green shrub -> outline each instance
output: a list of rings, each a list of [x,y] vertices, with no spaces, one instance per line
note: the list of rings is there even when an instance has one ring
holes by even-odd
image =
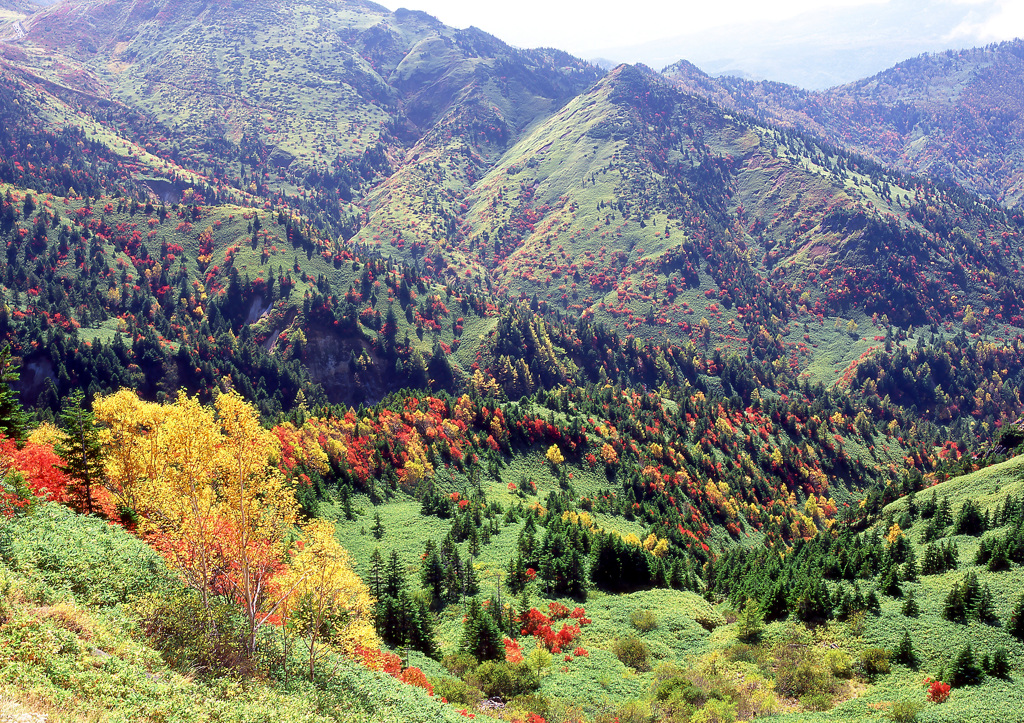
[[[483,693],[477,688],[459,679],[445,676],[441,678],[431,679],[435,697],[446,699],[450,704],[475,708],[483,698]]]
[[[780,645],[775,650],[776,687],[779,692],[787,696],[800,697],[812,693],[833,693],[835,689],[835,680],[829,668],[818,657],[813,649],[802,645]]]
[[[825,662],[831,674],[837,678],[848,678],[852,676],[852,665],[849,657],[844,651],[836,649],[831,649],[825,655]]]
[[[639,609],[632,612],[630,616],[630,620],[633,627],[640,632],[648,632],[657,628],[659,623],[657,615],[654,611],[647,609]]]
[[[618,708],[616,718],[619,723],[650,723],[656,719],[648,701],[639,701],[635,700],[626,702]]]
[[[902,699],[893,704],[889,712],[890,718],[897,723],[911,723],[916,720],[917,714],[924,708],[923,704],[918,701],[909,699]]]
[[[503,661],[486,661],[477,667],[475,671],[467,677],[467,681],[481,689],[487,697],[498,697],[504,700],[510,700],[514,697],[530,693],[539,688],[540,683],[537,674],[525,663],[510,664]]]
[[[174,666],[209,675],[218,674],[230,669],[245,674],[250,661],[244,649],[245,625],[238,608],[222,598],[212,600],[208,611],[204,610],[198,594],[191,590],[181,589],[174,592],[150,595],[134,604],[133,612],[140,621],[142,629],[154,647]]]
[[[473,656],[467,653],[460,652],[447,655],[442,659],[441,663],[444,668],[455,677],[462,678],[477,667],[478,663],[477,659]]]
[[[860,660],[863,671],[868,675],[888,674],[891,669],[889,652],[881,648],[868,648],[861,652]]]
[[[659,701],[683,701],[687,704],[694,707],[701,707],[706,701],[707,695],[689,679],[681,676],[677,676],[663,680],[656,685],[654,692],[654,698]]]
[[[650,652],[649,647],[636,637],[631,636],[617,639],[613,645],[613,654],[625,665],[641,672],[650,670],[649,662]]]
[[[830,710],[833,705],[833,701],[832,696],[821,692],[813,692],[805,695],[800,698],[801,705],[807,710],[817,712]]]
[[[691,723],[733,723],[737,720],[736,705],[725,701],[712,699],[708,701],[705,706],[696,712],[690,719]]]
[[[546,719],[550,716],[550,707],[548,699],[539,693],[533,693],[531,694],[519,695],[513,698],[509,704],[508,707],[515,711],[528,714],[522,717],[529,717],[530,713]]]

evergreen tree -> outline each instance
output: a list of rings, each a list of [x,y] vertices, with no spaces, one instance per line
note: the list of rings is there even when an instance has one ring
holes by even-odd
[[[781,582],[777,580],[774,584],[770,585],[762,600],[762,608],[766,622],[771,622],[785,618],[788,612],[788,608],[785,593]]]
[[[752,642],[757,640],[761,634],[764,628],[764,616],[758,601],[752,598],[747,598],[740,611],[737,622],[737,636],[741,641],[748,642]]]
[[[954,527],[954,534],[961,535],[980,535],[985,531],[986,527],[985,521],[976,504],[971,500],[967,500],[961,507],[956,519]]]
[[[405,575],[400,563],[397,551],[392,549],[385,574],[383,596],[397,599],[405,587]]]
[[[91,515],[94,511],[94,485],[100,484],[104,476],[103,453],[93,413],[83,408],[84,394],[80,389],[74,391],[65,402],[60,414],[60,433],[54,445],[55,452],[63,459],[63,464],[59,465],[59,469],[75,482],[78,507]],[[129,514],[135,511],[124,510],[122,514]]]
[[[19,379],[20,374],[14,367],[11,357],[11,348],[7,343],[0,350],[0,433],[17,441],[23,440],[27,434],[29,419],[22,407],[18,396],[10,386]]]
[[[436,609],[440,609],[445,604],[445,572],[438,552],[432,540],[428,540],[426,555],[421,570],[421,577],[423,586],[431,596],[431,603]]]
[[[907,617],[919,617],[920,612],[913,590],[907,592],[902,609],[902,614]]]
[[[381,540],[385,533],[385,529],[379,511],[375,511],[373,524],[371,526],[370,531],[377,540]]]
[[[905,557],[905,561],[901,569],[902,577],[903,581],[910,583],[918,581],[918,567],[917,558],[912,545],[908,545]]]
[[[410,628],[408,642],[411,647],[422,652],[428,657],[439,660],[440,655],[434,633],[432,616],[426,601],[421,599],[417,602],[415,614],[412,619],[412,624]]]
[[[463,577],[462,594],[467,597],[474,597],[479,594],[480,590],[479,583],[473,562],[472,557],[467,560]]]
[[[943,609],[943,617],[948,620],[955,622],[965,622],[967,613],[959,583],[954,583],[954,585],[945,599]]]
[[[481,661],[490,660],[500,660],[504,655],[504,650],[501,634],[492,616],[484,612],[477,598],[472,598],[468,605],[461,644],[461,649]]]
[[[587,598],[586,566],[580,553],[574,548],[569,555],[569,563],[566,569],[566,593],[571,597],[580,602],[585,602]]]
[[[1024,594],[1022,594],[1017,603],[1011,616],[1007,631],[1019,640],[1024,640]]]
[[[877,616],[881,614],[881,609],[880,602],[875,591],[876,590],[871,590],[867,597],[865,604],[865,609]]]
[[[879,582],[879,586],[884,594],[891,597],[898,597],[902,596],[902,591],[896,565],[892,565]]]
[[[916,663],[917,659],[912,646],[912,642],[908,631],[905,631],[903,636],[899,644],[893,654],[893,660],[909,667],[913,667]]]
[[[974,610],[974,613],[980,622],[991,625],[995,625],[999,622],[994,609],[993,596],[987,583],[983,588]]]
[[[988,672],[994,677],[1004,679],[1008,678],[1010,669],[1007,651],[1005,647],[1001,646],[993,653],[991,664]]]
[[[949,683],[953,687],[960,687],[966,685],[978,685],[984,680],[984,673],[975,661],[974,655],[969,642],[958,654],[952,666]]]
[[[380,552],[379,548],[375,548],[370,559],[370,572],[368,582],[369,587],[375,598],[379,600],[382,595],[385,572],[383,558]]]

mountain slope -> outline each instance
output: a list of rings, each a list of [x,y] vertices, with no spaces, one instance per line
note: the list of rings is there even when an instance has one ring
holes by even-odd
[[[1007,305],[990,318],[1002,335],[1020,322],[1014,269],[1021,265],[1021,236],[1017,221],[964,195],[940,191],[920,179],[899,177],[807,137],[794,136],[730,114],[700,98],[681,92],[647,69],[621,66],[587,93],[576,98],[515,146],[475,188],[465,220],[473,233],[460,249],[492,267],[500,290],[622,327],[642,338],[689,340],[770,358],[813,353],[787,334],[787,324],[871,319],[883,335],[890,321],[901,326],[945,323],[994,303],[984,275],[995,274]]]
[[[855,151],[902,172],[932,176],[957,183],[968,190],[1013,208],[1024,200],[1024,79],[1024,41],[1018,40],[980,48],[923,55],[901,63],[874,76],[823,91],[812,92],[779,83],[747,81],[732,77],[711,78],[684,60],[669,67],[663,72],[685,89],[712,98],[715,102],[773,122],[813,133],[835,144]]]

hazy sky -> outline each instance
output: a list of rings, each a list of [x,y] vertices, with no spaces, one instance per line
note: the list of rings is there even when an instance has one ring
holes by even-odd
[[[877,45],[880,29],[891,40],[896,34],[911,55],[943,47],[965,47],[1024,36],[1024,0],[631,0],[583,2],[572,0],[385,0],[384,5],[427,11],[446,24],[460,28],[474,25],[517,47],[554,46],[585,58],[604,57],[623,62],[645,62],[656,67],[663,62],[667,39],[681,39],[675,59],[686,58],[700,64],[699,48],[688,56],[687,48],[697,46],[702,38],[727,38],[729,26],[745,27],[744,43],[760,44],[756,28],[765,25],[763,47],[779,49],[779,34],[792,20],[809,28],[827,29],[831,22],[844,37],[843,48],[852,48],[861,37],[865,46]],[[941,27],[933,27],[926,43],[918,19],[928,18],[930,11],[944,19]],[[915,31],[922,34],[921,50],[913,51]],[[654,54],[643,46],[658,44],[661,52]]]

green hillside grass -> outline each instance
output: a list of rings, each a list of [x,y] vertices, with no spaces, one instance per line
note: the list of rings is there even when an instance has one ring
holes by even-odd
[[[189,721],[193,720],[256,721],[271,719],[291,722],[370,721],[385,723],[452,721],[463,718],[458,712],[428,697],[425,692],[341,659],[330,664],[331,675],[313,685],[302,677],[301,661],[287,678],[260,679],[224,675],[211,678],[170,667],[140,634],[135,605],[149,594],[168,595],[178,586],[155,553],[142,542],[104,521],[79,516],[47,503],[33,515],[0,522],[0,644],[4,651],[0,668],[0,715],[42,714],[52,721]]]

